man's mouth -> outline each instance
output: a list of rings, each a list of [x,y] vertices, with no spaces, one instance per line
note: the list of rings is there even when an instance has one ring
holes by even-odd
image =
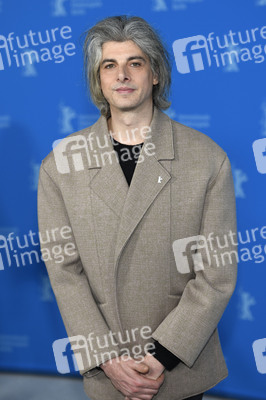
[[[117,92],[122,93],[130,93],[134,91],[136,89],[128,88],[120,88],[116,89]]]

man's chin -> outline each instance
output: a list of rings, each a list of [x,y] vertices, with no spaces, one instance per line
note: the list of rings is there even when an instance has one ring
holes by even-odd
[[[117,109],[118,111],[125,112],[136,111],[140,106],[140,104],[131,104],[129,105],[118,105],[113,108]]]

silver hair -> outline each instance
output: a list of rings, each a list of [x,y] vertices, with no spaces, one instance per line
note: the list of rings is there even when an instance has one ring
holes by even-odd
[[[110,108],[109,104],[103,95],[100,84],[100,63],[102,56],[102,46],[105,42],[112,41],[121,42],[131,40],[139,47],[148,58],[150,62],[152,73],[158,77],[159,84],[153,86],[153,103],[160,109],[167,109],[171,104],[168,99],[171,83],[171,65],[170,56],[157,31],[153,28],[142,17],[122,15],[105,18],[85,32],[86,37],[83,45],[84,63],[84,72],[91,99],[96,106],[100,109],[101,114],[108,118],[110,115]]]

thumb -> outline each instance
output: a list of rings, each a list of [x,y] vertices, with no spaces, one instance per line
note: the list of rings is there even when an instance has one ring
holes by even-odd
[[[136,363],[135,367],[135,371],[136,370],[141,373],[146,373],[150,370],[149,369],[148,365],[142,362],[140,363]]]

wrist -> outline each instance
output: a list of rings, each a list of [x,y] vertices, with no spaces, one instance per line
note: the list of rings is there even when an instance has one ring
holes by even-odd
[[[153,356],[153,354],[148,352],[146,355],[147,359],[148,362],[153,364],[152,365],[156,368],[160,368],[164,369],[165,368],[163,364]]]

